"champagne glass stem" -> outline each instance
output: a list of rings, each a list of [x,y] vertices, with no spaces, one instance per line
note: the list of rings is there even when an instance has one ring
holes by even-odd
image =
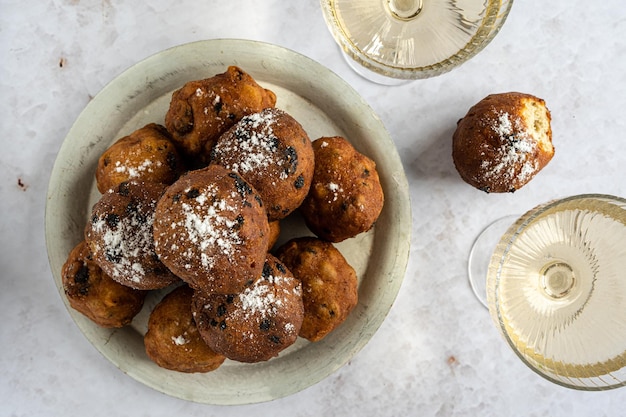
[[[395,18],[402,20],[410,20],[414,18],[419,14],[422,9],[423,5],[423,0],[385,0],[387,5],[388,9]]]

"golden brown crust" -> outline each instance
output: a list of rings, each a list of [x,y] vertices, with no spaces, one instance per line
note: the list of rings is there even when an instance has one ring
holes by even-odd
[[[122,327],[128,325],[143,306],[146,292],[133,289],[118,283],[105,274],[99,266],[93,261],[91,253],[85,241],[81,241],[70,253],[62,269],[62,282],[65,294],[71,307],[84,315],[101,327]]]
[[[167,294],[155,307],[151,313],[148,323],[148,330],[144,337],[144,343],[147,355],[160,367],[180,372],[191,373],[203,373],[212,371],[218,368],[226,359],[223,355],[218,354],[209,348],[201,337],[194,321],[191,308],[193,290],[186,285],[182,285]]]
[[[211,153],[211,162],[236,171],[258,191],[266,206],[269,220],[281,220],[297,208],[307,195],[310,186],[314,168],[314,154],[310,139],[302,127],[292,116],[277,108],[269,108],[259,112],[245,116],[218,139]]]
[[[233,360],[250,363],[269,360],[296,341],[303,319],[303,309],[301,284],[278,259],[268,254],[262,273],[255,283],[240,294],[224,295],[208,295],[201,292],[195,292],[192,307],[198,328],[206,343],[214,350]]]
[[[304,308],[304,319],[299,335],[311,341],[319,341],[338,326],[343,323],[358,302],[358,282],[355,270],[348,263],[341,253],[331,243],[312,237],[303,237],[290,240],[278,249],[276,255],[302,284]]]
[[[339,242],[371,229],[381,213],[384,202],[384,196],[375,163],[370,159],[356,150],[347,140],[341,137],[324,137],[313,141],[315,160],[315,166],[312,183],[308,194],[300,208],[300,210],[309,229],[319,237],[332,242]]]
[[[178,281],[177,277],[161,263],[155,252],[153,234],[152,230],[157,202],[165,190],[165,184],[132,181],[120,183],[117,187],[102,195],[99,201],[93,206],[90,220],[85,229],[85,239],[90,248],[94,260],[111,278],[124,285],[141,290],[146,290],[163,288]]]
[[[275,220],[270,222],[269,223],[269,229],[268,250],[267,249],[268,253],[276,243],[280,237],[281,229],[280,221],[279,220]]]
[[[463,180],[475,187],[486,192],[513,192],[528,183],[550,161],[554,154],[554,148],[552,144],[551,116],[542,99],[523,93],[512,92],[489,95],[473,106],[459,122],[453,136],[453,158],[455,166]]]
[[[210,293],[238,293],[255,280],[261,273],[269,239],[269,227],[266,213],[260,195],[239,174],[218,165],[211,165],[205,168],[187,173],[169,187],[157,205],[154,226],[155,249],[161,261],[177,275],[195,289]]]
[[[118,140],[100,156],[96,173],[97,188],[102,194],[123,182],[131,180],[169,184],[173,183],[184,170],[184,164],[175,147],[168,132],[163,126],[151,123]]]
[[[238,67],[230,66],[227,71],[207,79],[191,81],[173,93],[169,109],[165,117],[165,126],[172,136],[175,144],[184,155],[201,163],[205,162],[215,141],[224,132],[244,116],[274,106],[276,102],[276,95],[271,91],[263,88],[248,74]]]

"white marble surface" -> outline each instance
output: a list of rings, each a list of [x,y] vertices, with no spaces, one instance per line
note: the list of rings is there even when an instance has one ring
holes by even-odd
[[[525,367],[501,340],[486,311],[475,299],[466,280],[466,258],[474,238],[487,223],[503,214],[518,213],[552,198],[585,192],[599,192],[626,196],[626,121],[626,9],[619,0],[601,2],[518,0],[498,38],[473,60],[446,75],[400,87],[382,87],[362,80],[347,67],[326,28],[316,0],[295,2],[242,0],[233,2],[174,0],[131,1],[111,0],[0,0],[0,118],[3,135],[0,156],[1,251],[0,334],[0,415],[11,416],[131,416],[247,416],[251,415],[468,416],[620,416],[626,403],[626,389],[592,393],[569,390],[548,383]],[[337,373],[300,393],[272,402],[246,406],[219,407],[186,402],[151,390],[120,372],[89,344],[70,318],[55,287],[47,262],[43,224],[46,188],[55,155],[75,118],[95,94],[110,80],[137,61],[166,48],[191,41],[215,38],[246,38],[274,43],[307,55],[333,70],[358,90],[380,116],[397,144],[410,183],[413,217],[411,254],[405,280],[390,314],[370,343]],[[456,122],[472,104],[489,93],[514,90],[532,93],[545,99],[552,113],[556,158],[528,185],[514,194],[487,195],[472,188],[459,179],[451,160],[451,136]]]

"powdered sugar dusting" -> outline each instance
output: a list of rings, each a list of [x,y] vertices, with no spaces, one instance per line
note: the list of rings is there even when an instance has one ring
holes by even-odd
[[[244,174],[261,170],[271,166],[275,166],[281,162],[278,150],[278,138],[274,135],[273,127],[277,122],[275,115],[275,109],[266,109],[266,110],[246,116],[239,121],[231,133],[222,137],[215,146],[214,153],[222,157],[219,161],[227,168]]]
[[[145,172],[151,173],[155,172],[153,166],[160,168],[163,162],[159,161],[154,162],[148,159],[146,159],[138,165],[134,166],[128,162],[124,164],[120,161],[116,161],[114,171],[118,173],[123,173],[127,175],[129,179],[135,179],[141,176],[141,174]]]
[[[258,280],[250,287],[246,288],[243,292],[239,294],[239,299],[244,317],[248,318],[253,315],[259,314],[263,318],[277,315],[279,309],[287,304],[290,297],[301,295],[301,286],[294,278],[286,276],[276,275],[269,275],[263,278]]]
[[[112,265],[112,276],[117,277],[122,277],[138,283],[146,274],[142,265],[138,260],[154,254],[154,247],[152,233],[152,227],[154,220],[154,213],[151,209],[148,214],[143,213],[141,205],[138,205],[136,210],[126,217],[115,216],[115,222],[106,216],[100,218],[91,224],[92,231],[103,235],[103,246],[97,248],[98,251],[102,251]]]
[[[184,345],[190,342],[188,339],[186,339],[184,335],[180,335],[176,337],[172,336],[172,341],[175,345],[180,346]]]
[[[333,182],[331,182],[325,187],[332,193],[333,199],[332,197],[332,201],[337,201],[340,193],[343,193],[344,190],[337,184]]]
[[[185,238],[196,246],[199,250],[199,257],[201,265],[206,268],[211,268],[214,263],[213,257],[209,253],[220,253],[226,256],[232,256],[236,250],[236,246],[243,242],[236,229],[237,222],[228,218],[239,212],[237,207],[230,205],[223,199],[216,199],[212,201],[208,194],[214,195],[217,191],[215,185],[211,185],[204,193],[200,193],[195,199],[182,203],[181,207],[184,214],[183,220],[178,223],[172,223],[171,228],[182,228],[186,233]],[[194,251],[186,251],[181,254],[190,259],[194,257]]]
[[[537,142],[528,131],[522,120],[518,117],[512,117],[506,112],[500,112],[496,120],[492,122],[491,126],[492,130],[498,134],[499,138],[500,147],[495,150],[495,156],[494,161],[484,160],[481,165],[486,179],[498,177],[508,181],[515,179],[522,181],[528,180],[538,169],[538,164],[534,157],[537,151]]]

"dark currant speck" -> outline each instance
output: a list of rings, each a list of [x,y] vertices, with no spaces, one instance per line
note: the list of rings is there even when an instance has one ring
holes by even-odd
[[[262,331],[269,331],[271,327],[271,322],[269,319],[265,319],[260,323],[259,328]]]
[[[122,196],[128,196],[130,191],[128,182],[123,182],[119,184],[118,189],[118,194]]]
[[[289,162],[289,166],[285,168],[285,173],[289,175],[295,173],[297,169],[298,165],[298,158],[297,151],[292,147],[290,146],[285,149],[285,157],[288,162]]]
[[[186,193],[186,197],[189,199],[193,199],[197,198],[200,194],[199,190],[196,188],[192,188]]]
[[[294,183],[294,187],[297,189],[298,189],[302,188],[305,184],[305,181],[303,175],[299,175]]]
[[[243,225],[244,225],[245,220],[243,216],[241,214],[237,216],[235,220],[236,222],[232,227],[233,230],[240,230]]]
[[[217,316],[220,317],[224,316],[227,312],[227,308],[226,305],[222,304],[220,304],[217,309]]]
[[[120,216],[114,213],[111,213],[107,215],[105,220],[107,224],[110,228],[116,228],[120,221]]]
[[[78,270],[74,276],[74,282],[77,284],[84,284],[88,282],[89,278],[89,270],[88,268],[84,263]]]
[[[166,162],[169,168],[174,171],[178,168],[178,160],[176,155],[172,152],[168,152],[166,156]]]
[[[113,250],[108,250],[106,251],[105,252],[105,256],[107,260],[107,261],[118,264],[122,259],[122,255],[119,251]]]
[[[138,210],[139,203],[138,202],[136,199],[131,199],[131,200],[127,205],[125,211],[125,213],[129,215],[137,212]]]
[[[245,199],[247,195],[252,194],[253,190],[247,182],[236,173],[232,172],[227,175],[232,178],[233,178],[235,182],[235,186],[240,195]]]

